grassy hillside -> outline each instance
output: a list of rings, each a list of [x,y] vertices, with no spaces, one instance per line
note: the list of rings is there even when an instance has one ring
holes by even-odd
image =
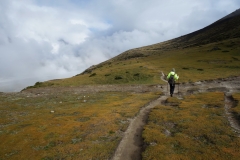
[[[80,74],[70,78],[58,80],[53,80],[42,83],[37,83],[32,87],[53,86],[74,86],[90,84],[92,85],[97,84],[157,84],[162,83],[159,78],[161,70],[166,74],[174,67],[180,76],[180,82],[189,82],[221,78],[225,78],[231,76],[239,76],[240,63],[240,16],[235,16],[235,17],[218,21],[207,27],[195,32],[175,39],[160,43],[127,51],[107,61],[91,67]]]
[[[191,82],[221,78],[240,75],[240,38],[231,39],[199,46],[195,46],[183,49],[162,50],[158,50],[153,47],[149,47],[132,50],[128,52],[140,52],[144,54],[144,57],[127,58],[123,60],[114,60],[98,65],[92,69],[74,77],[58,80],[54,80],[42,83],[38,83],[33,87],[50,86],[74,86],[90,84],[90,85],[99,84],[159,84],[163,83],[160,79],[160,71],[162,71],[166,74],[174,67],[180,76],[180,82]]]

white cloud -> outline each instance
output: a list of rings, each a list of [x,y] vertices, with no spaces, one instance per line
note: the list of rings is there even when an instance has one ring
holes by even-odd
[[[80,73],[90,66],[106,60],[129,49],[156,43],[180,36],[194,31],[206,26],[240,7],[240,2],[237,0],[221,0],[217,1],[213,0],[170,0],[166,1],[152,0],[147,1],[143,0],[120,0],[116,1],[108,0],[100,1],[98,0],[80,1],[72,0],[20,0],[0,0],[0,91],[16,91],[33,84],[38,81],[43,81],[51,79],[70,77]]]

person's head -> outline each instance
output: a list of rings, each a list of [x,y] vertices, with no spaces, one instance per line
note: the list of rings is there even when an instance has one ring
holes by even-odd
[[[176,69],[172,68],[172,72],[175,72],[175,70]]]

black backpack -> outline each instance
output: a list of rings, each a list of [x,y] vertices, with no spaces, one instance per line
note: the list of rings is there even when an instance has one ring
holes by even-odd
[[[168,83],[172,85],[175,83],[174,77],[175,75],[176,74],[172,75],[172,73],[168,80]]]

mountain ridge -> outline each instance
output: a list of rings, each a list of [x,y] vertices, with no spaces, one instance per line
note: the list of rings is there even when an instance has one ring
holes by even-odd
[[[240,8],[238,9],[224,17],[217,21],[221,21],[235,16],[239,16],[240,14]]]
[[[153,50],[162,50],[171,49],[169,45],[175,46],[174,49],[183,48],[187,48],[193,46],[197,46],[215,42],[217,41],[224,40],[232,38],[239,38],[240,36],[240,32],[237,31],[240,30],[240,9],[237,9],[237,10],[229,14],[209,25],[203,28],[179,37],[158,43],[146,46],[141,47],[128,50],[110,59],[96,65],[94,65],[88,68],[79,75],[90,73],[96,68],[100,65],[101,65],[118,60],[124,60],[133,58],[149,56],[144,53],[143,53],[139,50],[148,50],[153,46],[154,46]],[[232,30],[232,29],[236,30],[236,34],[232,34],[225,30]],[[220,26],[219,29],[214,30],[216,26]],[[202,35],[200,35],[204,32],[208,32],[208,34]],[[237,28],[235,27],[238,26]],[[220,35],[223,34],[225,35]]]

